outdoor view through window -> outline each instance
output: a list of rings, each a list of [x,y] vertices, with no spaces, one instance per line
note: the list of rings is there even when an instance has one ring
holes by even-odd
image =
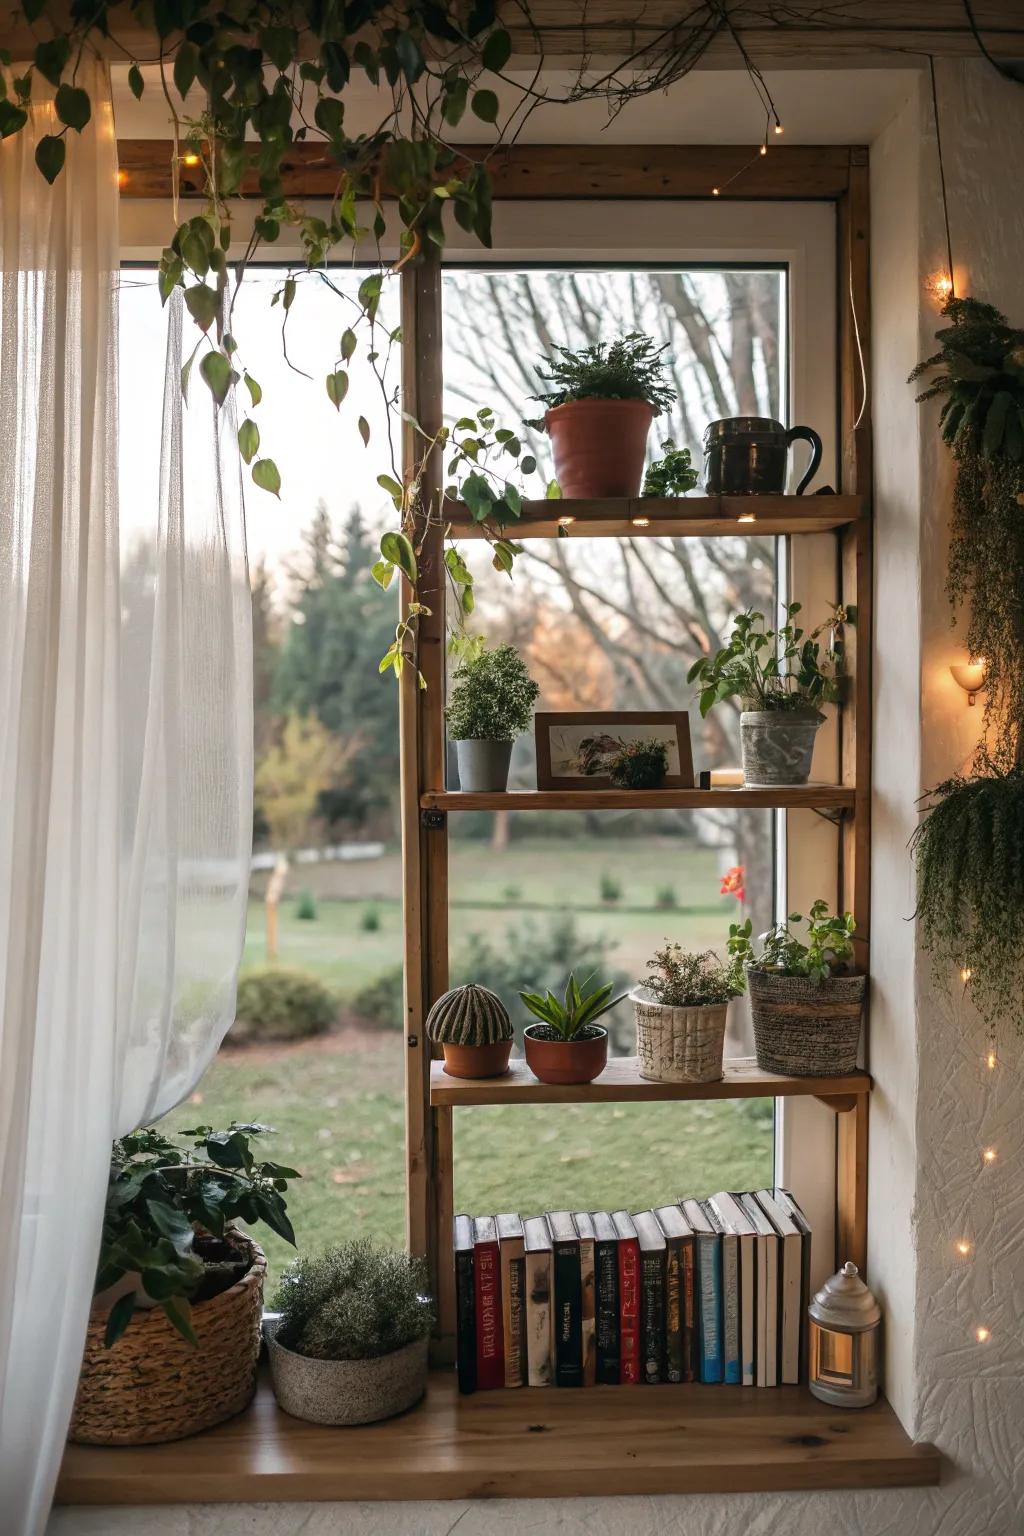
[[[359,273],[300,283],[282,352],[281,311],[269,302],[285,273],[268,267],[249,272],[237,300],[247,366],[263,387],[265,446],[285,477],[280,502],[247,484],[246,506],[253,603],[255,710],[254,856],[238,1023],[190,1101],[168,1116],[169,1127],[255,1118],[278,1129],[271,1155],[303,1172],[288,1199],[301,1249],[359,1234],[403,1242],[405,1205],[397,690],[376,668],[393,630],[396,599],[371,583],[368,568],[391,503],[375,482],[387,426],[382,389],[368,364],[354,358],[349,396],[337,413],[310,369],[316,335],[344,329]],[[773,813],[739,812],[474,813],[451,817],[451,980],[477,980],[500,993],[522,1033],[521,988],[558,987],[571,967],[632,985],[666,937],[690,948],[722,947],[729,922],[748,913],[762,929],[773,914]],[[786,280],[780,269],[449,270],[444,281],[445,407],[450,420],[489,404],[501,423],[520,431],[540,469],[527,491],[537,496],[553,473],[547,439],[521,424],[536,413],[537,367],[553,344],[577,347],[636,329],[666,343],[678,403],[653,426],[649,452],[669,438],[699,459],[706,422],[737,413],[786,418]],[[776,602],[776,547],[772,538],[576,540],[527,543],[512,580],[491,570],[485,547],[462,547],[478,579],[474,629],[519,646],[541,688],[540,709],[689,709],[695,770],[738,762],[738,713],[725,706],[702,723],[685,672],[703,647],[718,648],[733,612]],[[478,1108],[456,1116],[456,1207],[474,1212],[647,1205],[724,1188],[755,1188],[772,1181],[773,1101]],[[122,273],[122,507],[157,493],[165,327],[152,267]],[[301,991],[308,1038],[274,1042],[281,990]],[[534,785],[533,739],[522,738],[513,757],[511,787]],[[632,1051],[631,1008],[623,1004],[611,1020],[614,1051]],[[273,1272],[288,1258],[287,1246],[264,1233]],[[749,1051],[742,1012],[726,1052]],[[355,425],[365,416],[372,448],[364,450]]]

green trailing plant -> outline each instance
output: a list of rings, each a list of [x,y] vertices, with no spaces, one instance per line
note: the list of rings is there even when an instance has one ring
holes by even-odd
[[[304,1255],[294,1259],[283,1275],[272,1305],[281,1314],[275,1338],[284,1347],[306,1357],[337,1361],[371,1360],[387,1355],[429,1335],[434,1316],[425,1263],[402,1252],[381,1248],[364,1239],[327,1249],[322,1255]]]
[[[641,983],[660,1005],[676,1007],[698,1007],[724,1004],[746,990],[742,957],[738,952],[725,964],[712,950],[696,953],[684,951],[679,944],[667,942],[647,963],[647,975]]]
[[[792,977],[805,977],[820,983],[833,974],[850,972],[854,956],[853,936],[857,927],[852,913],[831,914],[828,903],[819,899],[811,907],[808,917],[806,942],[795,935],[791,926],[806,921],[800,913],[790,913],[785,923],[774,924],[754,945],[751,938],[752,924],[749,918],[742,924],[730,924],[728,951],[734,962],[759,970]]]
[[[647,469],[641,495],[646,498],[668,498],[681,496],[696,487],[699,482],[698,471],[692,466],[689,448],[677,448],[672,440],[668,439],[662,443],[663,458],[651,462]]]
[[[855,620],[853,610],[835,605],[827,619],[808,633],[795,621],[803,606],[798,601],[784,606],[784,622],[770,629],[763,614],[749,610],[735,617],[729,642],[713,656],[700,657],[688,670],[687,681],[700,684],[700,711],[704,718],[717,703],[738,696],[745,709],[757,711],[815,711],[843,696],[844,664],[842,626]]]
[[[643,790],[657,788],[664,782],[668,767],[668,749],[665,742],[656,738],[645,738],[623,743],[609,763],[608,771],[613,785],[618,788]]]
[[[607,982],[587,991],[591,978],[587,977],[581,985],[570,971],[563,998],[559,999],[550,989],[544,994],[522,991],[519,995],[526,1007],[551,1033],[550,1037],[566,1043],[571,1041],[589,1037],[598,1019],[621,1003],[627,994],[612,998],[615,982]]]
[[[550,409],[569,402],[587,399],[646,401],[658,415],[676,400],[675,392],[665,382],[666,361],[662,358],[668,343],[657,347],[652,339],[638,332],[632,332],[610,343],[598,343],[576,352],[561,346],[554,347],[554,356],[547,359],[548,371],[537,369],[540,379],[554,387],[531,397]],[[544,421],[542,417],[525,423],[537,430],[544,430]]]
[[[239,1220],[251,1225],[263,1222],[294,1247],[295,1235],[283,1200],[289,1181],[300,1176],[295,1170],[259,1157],[254,1144],[270,1130],[265,1125],[231,1123],[224,1131],[205,1126],[178,1132],[174,1140],[149,1127],[137,1130],[114,1142],[95,1289],[97,1294],[117,1285],[126,1275],[138,1274],[140,1291],[162,1307],[172,1324],[192,1343],[197,1342],[190,1321],[190,1301],[199,1299],[208,1268],[203,1256],[205,1247],[216,1260],[224,1257],[224,1243],[208,1245],[205,1234],[222,1241],[230,1236],[230,1225]],[[108,1317],[104,1343],[110,1348],[129,1326],[136,1306],[135,1288],[115,1300]]]
[[[339,1006],[337,996],[315,975],[285,968],[270,968],[251,972],[240,979],[237,991],[235,1020],[225,1042],[234,1045],[266,1041],[284,1041],[304,1039],[328,1032],[336,1022]]]
[[[479,649],[459,662],[455,672],[445,714],[451,740],[477,739],[509,741],[528,729],[532,718],[532,709],[540,691],[518,651],[512,645],[502,645],[492,649]]]

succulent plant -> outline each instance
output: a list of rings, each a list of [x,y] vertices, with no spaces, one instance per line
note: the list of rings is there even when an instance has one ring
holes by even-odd
[[[426,1023],[427,1038],[433,1042],[460,1045],[481,1046],[512,1039],[513,1029],[509,1014],[498,996],[487,988],[471,983],[448,991],[435,1002],[428,1015]]]

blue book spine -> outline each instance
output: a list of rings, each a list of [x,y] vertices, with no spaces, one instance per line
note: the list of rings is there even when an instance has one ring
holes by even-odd
[[[700,1380],[705,1383],[719,1383],[723,1381],[722,1331],[721,1241],[719,1237],[702,1235],[698,1238],[699,1256]]]
[[[740,1309],[737,1240],[733,1237],[722,1240],[722,1347],[725,1383],[739,1385],[742,1380],[740,1360]]]

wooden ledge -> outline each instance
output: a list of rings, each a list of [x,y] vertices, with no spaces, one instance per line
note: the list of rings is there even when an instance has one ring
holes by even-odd
[[[863,513],[863,499],[852,495],[770,496],[690,496],[675,498],[584,500],[528,500],[523,503],[520,517],[504,527],[505,537],[516,539],[567,537],[749,537],[831,532],[856,522]],[[485,533],[462,502],[444,501],[443,515],[459,538],[483,538]]]
[[[290,1418],[278,1409],[266,1381],[251,1408],[225,1425],[189,1440],[140,1448],[67,1447],[56,1497],[59,1504],[142,1505],[219,1502],[399,1500],[710,1493],[934,1485],[939,1479],[940,1457],[932,1447],[913,1444],[884,1400],[867,1409],[842,1412],[819,1403],[803,1388],[756,1389],[719,1386],[606,1387],[583,1390],[532,1389],[484,1392],[460,1399],[452,1372],[436,1372],[424,1403],[394,1421],[351,1429],[327,1429]]]
[[[709,789],[696,788],[645,790],[614,789],[544,790],[513,790],[498,792],[427,791],[420,795],[421,809],[448,811],[514,810],[520,811],[667,810],[715,808],[741,810],[783,808],[840,812],[854,809],[856,794],[854,785],[811,783],[798,786],[716,786]]]

